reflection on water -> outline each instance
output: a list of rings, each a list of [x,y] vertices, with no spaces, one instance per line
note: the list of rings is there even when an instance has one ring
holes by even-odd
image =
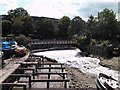
[[[118,80],[118,71],[112,70],[108,68],[104,67],[100,65],[99,64],[100,60],[96,58],[86,57],[80,54],[82,52],[78,49],[74,49],[76,50],[56,50],[48,51],[33,53],[36,55],[42,55],[52,59],[54,59],[59,62],[62,63],[64,63],[70,65],[70,66],[78,68],[84,73],[92,75],[97,75],[101,72],[102,73],[106,73],[104,74],[110,75],[114,78]]]

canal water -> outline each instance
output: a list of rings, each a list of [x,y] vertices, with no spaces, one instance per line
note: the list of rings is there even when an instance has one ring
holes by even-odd
[[[110,75],[114,78],[118,80],[118,78],[120,78],[118,71],[112,70],[108,68],[104,67],[99,64],[100,60],[96,58],[86,57],[85,57],[81,54],[80,54],[81,52],[82,51],[77,48],[75,49],[59,50],[54,50],[41,52],[33,53],[36,55],[42,55],[55,60],[61,63],[64,63],[70,65],[71,67],[75,67],[80,69],[82,72],[87,74],[96,76],[97,75],[100,73],[104,73],[105,74]]]

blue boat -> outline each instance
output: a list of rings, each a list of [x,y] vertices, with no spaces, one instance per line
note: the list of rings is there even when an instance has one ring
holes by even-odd
[[[6,59],[12,57],[15,52],[15,47],[11,47],[15,45],[14,44],[13,42],[3,41],[2,44],[2,50],[4,54],[3,59]]]

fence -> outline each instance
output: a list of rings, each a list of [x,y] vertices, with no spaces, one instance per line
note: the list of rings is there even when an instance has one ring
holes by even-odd
[[[107,47],[94,46],[88,46],[87,48],[87,52],[94,55],[102,57],[109,57],[110,55],[110,49]]]

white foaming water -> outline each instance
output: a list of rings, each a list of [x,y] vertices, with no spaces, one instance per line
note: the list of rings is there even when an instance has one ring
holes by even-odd
[[[55,60],[61,63],[64,63],[72,66],[73,67],[79,68],[82,72],[90,75],[98,75],[99,73],[103,73],[109,75],[110,75],[114,78],[118,80],[118,78],[120,78],[119,74],[118,73],[120,72],[113,70],[112,70],[108,68],[104,67],[100,65],[99,64],[100,60],[96,58],[87,57],[83,57],[79,55],[78,57],[78,53],[80,52],[82,52],[78,49],[74,49],[76,50],[57,50],[47,51],[34,53],[34,55],[42,55]]]

